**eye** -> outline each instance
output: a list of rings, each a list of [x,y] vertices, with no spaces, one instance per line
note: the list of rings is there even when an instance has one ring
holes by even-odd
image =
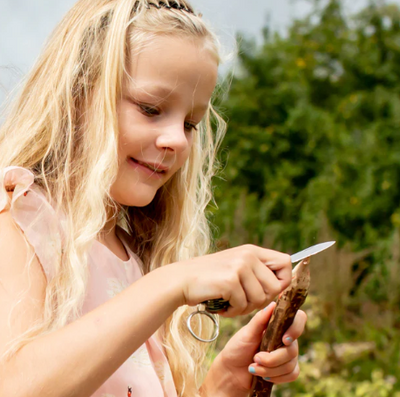
[[[158,109],[155,107],[149,105],[143,104],[137,104],[141,112],[145,115],[151,117],[158,116],[160,113],[159,109]]]
[[[193,130],[197,131],[198,130],[196,126],[197,125],[189,122],[185,122],[184,125],[184,127],[187,132],[191,132]]]

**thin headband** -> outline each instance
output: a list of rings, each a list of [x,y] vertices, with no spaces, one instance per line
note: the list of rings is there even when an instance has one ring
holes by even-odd
[[[175,1],[170,1],[167,3],[163,1],[161,1],[157,4],[152,2],[148,3],[149,6],[152,6],[158,9],[164,8],[167,9],[174,9],[187,12],[192,14],[195,15],[194,11],[188,7],[185,6]]]

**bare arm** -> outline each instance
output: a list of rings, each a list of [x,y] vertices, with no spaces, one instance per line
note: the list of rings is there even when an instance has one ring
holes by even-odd
[[[41,337],[26,345],[8,362],[0,367],[0,396],[29,397],[33,396],[50,397],[90,397],[125,361],[138,348],[158,329],[180,304],[184,303],[177,287],[162,268],[150,273],[104,304],[69,325],[46,336]],[[35,259],[28,274],[26,267],[28,251],[21,231],[14,225],[9,212],[2,212],[0,218],[0,355],[4,352],[5,344],[42,315],[43,302],[45,294],[46,280],[39,262]],[[8,317],[17,299],[21,300],[13,313],[18,319],[14,328],[9,330]],[[20,291],[26,291],[21,299]]]
[[[283,289],[289,285],[291,276],[291,264],[289,255],[251,245],[247,245],[169,265],[153,271],[104,304],[65,327],[31,342],[23,348],[8,362],[0,365],[0,396],[27,397],[35,396],[48,397],[88,397],[106,381],[165,321],[180,305],[187,304],[193,306],[208,299],[221,298],[229,301],[231,306],[222,316],[229,317],[250,313],[255,309],[264,307]],[[39,262],[35,259],[28,272],[26,266],[28,250],[21,231],[15,226],[9,213],[5,211],[0,214],[0,319],[0,356],[4,351],[6,343],[42,316],[46,280]],[[8,319],[11,312],[19,314],[15,329],[9,330]],[[11,310],[18,300],[17,310]],[[217,392],[223,396],[223,389]],[[21,290],[26,292],[21,298]]]

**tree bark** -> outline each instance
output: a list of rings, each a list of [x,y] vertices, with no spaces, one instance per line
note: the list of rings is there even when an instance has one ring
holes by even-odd
[[[284,334],[293,322],[296,312],[302,305],[307,297],[310,283],[310,273],[309,268],[310,258],[306,258],[299,263],[294,269],[291,285],[280,294],[274,311],[262,340],[260,347],[260,351],[264,351],[271,352],[283,346],[282,338]],[[272,392],[273,383],[266,381],[260,377],[254,376],[252,391],[250,394],[251,397],[270,397]]]

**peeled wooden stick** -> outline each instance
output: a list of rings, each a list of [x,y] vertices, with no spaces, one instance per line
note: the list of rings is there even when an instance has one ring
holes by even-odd
[[[306,258],[299,263],[293,270],[292,275],[293,275],[291,285],[281,293],[274,311],[272,315],[265,333],[264,333],[260,347],[260,351],[264,351],[271,352],[283,346],[282,338],[284,334],[293,322],[296,313],[305,301],[307,296],[310,283],[310,273],[309,268],[310,258]],[[260,377],[255,376],[253,382],[251,397],[270,397],[272,391],[273,383],[266,381]]]

